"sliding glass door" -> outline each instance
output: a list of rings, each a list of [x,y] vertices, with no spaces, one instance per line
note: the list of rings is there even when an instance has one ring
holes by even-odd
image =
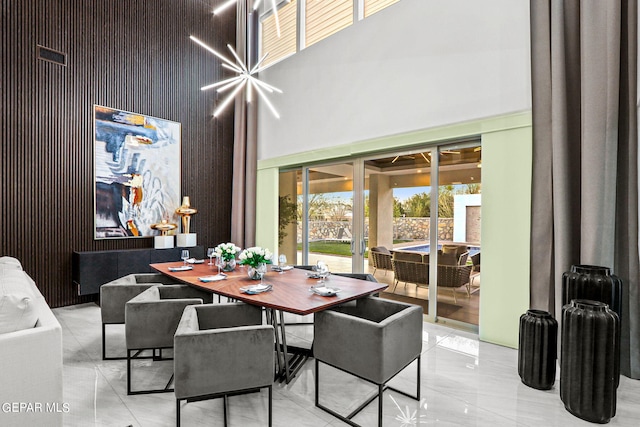
[[[481,213],[481,146],[479,141],[468,141],[438,147],[437,178],[432,187],[431,197],[436,200],[431,207],[437,214],[437,253],[435,270],[431,277],[436,286],[430,297],[436,299],[436,318],[444,318],[472,325],[479,325],[480,283],[480,261],[481,239],[480,231]],[[432,248],[435,243],[432,238]],[[435,266],[432,260],[431,267]]]
[[[371,273],[380,282],[388,283],[389,287],[381,296],[422,305],[426,314],[433,319],[448,319],[478,326],[480,277],[479,272],[480,233],[481,147],[478,138],[445,145],[422,147],[414,150],[380,155],[318,165],[305,166],[295,170],[281,172],[280,180],[281,216],[295,208],[295,226],[288,224],[286,241],[280,244],[280,253],[286,253],[291,263],[313,265],[320,261],[326,262],[332,272]],[[417,277],[396,277],[391,261],[396,256],[409,258],[424,265],[425,272]],[[387,265],[374,265],[371,248],[389,251]]]
[[[362,165],[350,161],[339,163],[306,167],[302,169],[306,191],[302,201],[303,235],[300,247],[302,264],[314,265],[319,261],[324,261],[332,272],[353,272],[362,271],[362,259],[365,248],[365,244],[362,229],[362,199],[361,180],[354,184],[355,171]]]

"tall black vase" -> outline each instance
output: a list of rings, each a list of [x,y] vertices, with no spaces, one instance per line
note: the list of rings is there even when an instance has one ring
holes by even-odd
[[[562,300],[563,306],[570,303],[573,299],[585,299],[603,302],[608,305],[610,309],[616,312],[621,319],[622,315],[622,280],[616,276],[611,274],[610,269],[607,267],[588,265],[573,265],[570,271],[563,274],[562,279]]]
[[[523,383],[530,387],[542,390],[551,389],[555,381],[557,350],[557,339],[558,323],[549,312],[531,309],[520,317],[519,330],[518,373]]]
[[[563,307],[562,318],[560,395],[566,409],[575,416],[594,423],[607,423],[616,414],[616,391],[619,378],[619,352],[620,324],[618,315],[602,302],[587,300],[574,300]]]

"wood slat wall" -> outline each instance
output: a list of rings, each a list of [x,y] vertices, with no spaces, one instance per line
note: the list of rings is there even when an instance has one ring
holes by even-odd
[[[218,0],[140,0],[115,1],[95,0],[44,1],[38,0],[0,0],[2,4],[0,47],[2,77],[0,121],[0,174],[2,181],[0,192],[0,254],[18,257],[52,307],[69,305],[95,299],[78,296],[72,281],[72,251],[142,248],[153,247],[152,238],[94,240],[93,104],[97,104],[180,122],[182,126],[182,194],[190,196],[192,205],[200,211],[192,219],[192,231],[198,233],[198,243],[206,246],[229,240],[230,233],[233,141],[233,108],[216,120],[211,116],[216,103],[215,92],[201,92],[200,87],[224,78],[219,60],[188,39],[193,34],[222,53],[227,43],[235,44],[235,17],[233,12],[214,18],[211,12]],[[66,67],[36,59],[37,44],[68,54]]]

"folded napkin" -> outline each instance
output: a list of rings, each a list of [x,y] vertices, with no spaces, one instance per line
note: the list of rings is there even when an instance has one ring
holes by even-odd
[[[272,289],[272,285],[268,284],[257,284],[259,285],[254,285],[240,288],[240,291],[244,293],[251,294],[256,294],[268,291]]]
[[[175,272],[192,270],[194,268],[191,266],[181,266],[177,267],[169,267],[168,270],[172,272]]]
[[[203,282],[212,282],[224,280],[228,277],[224,274],[217,274],[215,275],[200,277],[199,276],[199,280]]]
[[[319,286],[315,287],[311,287],[310,289],[312,292],[322,296],[333,296],[340,292],[340,290],[341,289],[322,286]]]

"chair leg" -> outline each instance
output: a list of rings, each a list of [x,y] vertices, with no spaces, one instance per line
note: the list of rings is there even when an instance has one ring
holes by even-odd
[[[273,426],[272,425],[272,387],[270,384],[268,387],[268,423],[269,427]]]
[[[106,346],[107,346],[106,339],[106,325],[108,324],[102,323],[102,359],[105,360],[124,360],[127,358],[123,356],[119,356],[107,357],[106,354],[107,351]]]
[[[457,303],[456,296],[455,288],[451,288],[453,293],[454,303]]]
[[[317,358],[315,358],[315,405],[318,406],[319,402],[319,362]]]
[[[385,385],[382,384],[378,385],[378,427],[382,427],[383,411],[383,398],[384,386]]]
[[[224,395],[223,400],[223,404],[224,422],[224,426],[227,427],[228,425],[228,413],[227,415],[228,409],[228,399],[227,395]]]
[[[132,379],[132,367],[131,363],[132,359],[137,358],[141,351],[148,350],[152,350],[152,357],[142,357],[140,358],[156,360],[155,353],[155,349],[143,349],[135,350],[127,349],[127,354],[126,358],[127,362],[127,395],[149,394],[156,393],[160,393],[173,392],[175,388],[170,388],[172,382],[173,382],[174,375],[173,373],[166,386],[162,389],[158,389],[131,391]],[[136,352],[132,357],[131,353],[132,351]],[[165,360],[171,360],[170,358]]]
[[[180,399],[176,399],[176,427],[180,427]]]
[[[421,355],[419,355],[417,359],[417,385],[416,400],[420,401],[420,395],[421,395],[420,391],[420,387],[421,381],[420,383],[421,375]]]
[[[393,293],[394,293],[396,288],[397,288],[398,282],[398,280],[395,280],[394,283],[394,287],[392,291],[390,292]]]
[[[131,350],[127,349],[127,395],[131,395]]]

